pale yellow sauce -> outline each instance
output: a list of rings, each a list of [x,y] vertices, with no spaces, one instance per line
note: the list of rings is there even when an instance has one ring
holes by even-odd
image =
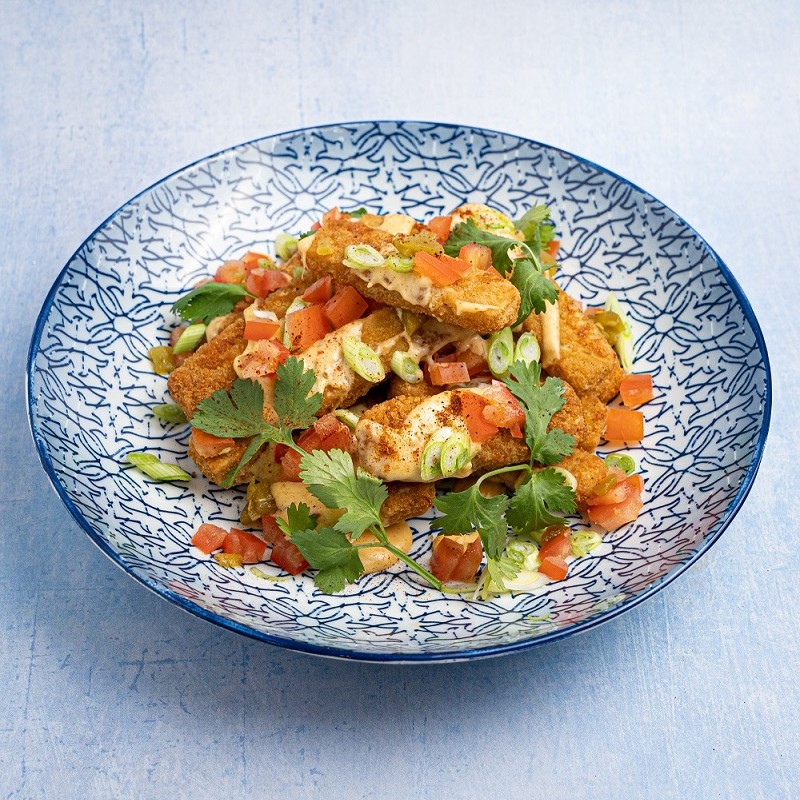
[[[407,273],[399,273],[388,267],[378,267],[368,270],[352,270],[351,272],[359,276],[370,288],[378,285],[397,293],[406,301],[416,306],[427,307],[430,303],[434,289],[432,281],[428,278],[411,272]]]

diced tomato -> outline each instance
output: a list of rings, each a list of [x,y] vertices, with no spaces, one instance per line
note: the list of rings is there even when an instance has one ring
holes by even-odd
[[[470,437],[474,441],[481,444],[486,442],[499,432],[499,428],[485,419],[483,415],[483,411],[488,402],[485,398],[472,392],[460,392],[462,415],[467,425]]]
[[[610,505],[594,505],[589,507],[588,514],[590,521],[603,527],[608,531],[613,531],[625,524],[634,521],[638,516],[643,506],[640,492],[633,492],[622,502]]]
[[[467,263],[445,256],[437,257],[419,250],[414,256],[414,272],[430,279],[434,285],[441,287],[449,285],[459,280],[470,267]],[[454,262],[459,265],[454,267]]]
[[[325,307],[321,304],[316,304],[291,312],[285,317],[285,324],[291,345],[291,350],[296,352],[305,350],[332,330],[331,324],[325,313]]]
[[[344,425],[333,413],[327,413],[315,421],[313,425],[313,429],[322,440],[339,430],[340,427]]]
[[[434,540],[430,565],[431,571],[440,581],[451,581],[468,582],[473,580],[479,568],[483,555],[483,548],[479,535],[452,536],[440,535]]]
[[[227,532],[218,526],[208,523],[204,523],[199,526],[190,543],[206,554],[210,554],[215,550],[221,548]]]
[[[625,406],[630,407],[635,407],[648,402],[654,398],[652,375],[648,374],[627,374],[622,379],[620,386],[620,395]]]
[[[322,224],[323,226],[330,222],[333,222],[341,219],[343,215],[338,207],[333,207],[323,215],[322,220]]]
[[[590,507],[595,506],[604,506],[617,504],[627,501],[632,494],[640,494],[643,488],[643,481],[640,475],[635,475],[618,481],[610,490],[599,496],[590,497],[587,502]]]
[[[326,317],[335,328],[339,328],[348,323],[360,318],[369,307],[367,302],[353,286],[342,286],[325,304],[324,309]]]
[[[317,280],[306,289],[302,296],[303,299],[310,303],[324,303],[331,299],[333,292],[333,279],[331,275],[326,275]]]
[[[300,482],[300,467],[301,455],[294,450],[290,448],[283,457],[280,462],[281,466],[279,477],[282,480],[294,482]]]
[[[264,538],[268,543],[273,544],[278,534],[282,533],[281,529],[279,528],[275,517],[270,515],[265,515],[261,517],[262,525],[262,529]]]
[[[244,283],[246,275],[244,264],[238,260],[226,261],[217,269],[214,279],[215,282],[222,283],[227,283],[240,284]]]
[[[461,247],[459,254],[459,258],[474,267],[481,270],[485,270],[493,266],[492,255],[492,251],[488,246],[475,243],[469,243]]]
[[[434,362],[428,366],[428,373],[431,384],[435,386],[445,385],[455,383],[464,383],[468,382],[470,378],[468,368],[464,362],[441,363]]]
[[[442,244],[449,238],[452,222],[452,216],[441,216],[435,217],[428,221],[427,226],[434,234],[439,242]]]
[[[237,528],[233,528],[226,536],[223,542],[223,552],[241,555],[243,563],[248,564],[258,563],[263,560],[268,545],[261,539],[253,534]]]
[[[272,259],[268,255],[249,250],[241,260],[247,271],[260,265],[260,262],[272,263]]]
[[[553,239],[548,244],[544,250],[540,254],[540,261],[546,266],[556,266],[556,257],[560,243],[558,240]]]
[[[559,581],[567,577],[568,571],[568,564],[563,558],[555,557],[549,557],[542,560],[541,564],[538,571],[544,574],[552,580]]]
[[[339,420],[332,413],[325,415],[315,422],[314,426],[304,432],[297,440],[297,445],[308,453],[317,450],[328,451],[337,449],[348,452],[353,452],[355,445],[354,437],[347,425]],[[280,460],[282,478],[289,481],[300,481],[300,463],[302,456],[296,450],[288,448]]]
[[[642,412],[624,409],[610,408],[608,413],[604,436],[605,440],[616,441],[638,442],[644,438],[644,420]]]
[[[302,573],[309,565],[298,549],[288,538],[283,531],[278,530],[275,540],[272,547],[271,560],[279,567],[289,573],[295,575]]]
[[[191,441],[195,449],[200,456],[206,458],[212,458],[223,454],[229,451],[234,446],[235,442],[233,438],[227,437],[218,437],[204,431],[194,426],[191,433]]]
[[[491,394],[486,395],[488,402],[483,412],[484,420],[500,428],[507,428],[521,433],[521,427],[525,422],[525,414],[519,403],[507,387],[499,381],[493,381],[490,390]]]
[[[249,319],[245,322],[244,338],[249,341],[253,341],[265,339],[272,339],[278,334],[281,328],[280,323],[274,322],[269,320]]]
[[[259,268],[254,268],[249,273],[246,279],[246,287],[247,291],[259,298],[264,298],[273,291],[289,284],[291,279],[287,274],[279,270]]]
[[[321,228],[321,224],[319,222],[315,222],[310,226],[310,230],[315,231],[320,229]]]
[[[571,548],[571,541],[570,534],[568,529],[564,529],[552,537],[544,541],[539,551],[539,557],[542,560],[552,557],[564,559],[570,554]]]
[[[277,338],[255,340],[248,353],[243,354],[238,370],[239,378],[257,380],[275,375],[278,366],[287,360],[289,356],[289,350]]]
[[[463,350],[440,359],[438,357],[434,360],[441,361],[462,361],[467,367],[470,377],[489,372],[488,364],[485,357],[477,353],[473,350]]]

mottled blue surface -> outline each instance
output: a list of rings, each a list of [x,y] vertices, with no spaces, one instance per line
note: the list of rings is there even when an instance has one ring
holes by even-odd
[[[443,797],[462,791],[510,797],[796,797],[800,703],[797,678],[800,638],[796,571],[798,379],[798,164],[800,13],[795,3],[703,3],[701,9],[670,2],[579,4],[556,11],[543,4],[508,4],[487,19],[485,4],[404,4],[379,15],[373,3],[337,5],[194,4],[190,10],[146,3],[129,10],[113,4],[31,4],[21,11],[0,7],[0,174],[5,192],[0,209],[0,253],[6,294],[0,322],[8,387],[2,402],[4,445],[0,475],[4,553],[0,563],[0,794],[10,797]],[[250,641],[180,612],[126,577],[93,547],[49,488],[26,429],[23,380],[27,340],[48,287],[71,252],[119,204],[172,169],[228,145],[303,124],[386,117],[449,120],[508,130],[578,152],[641,184],[691,222],[731,266],[764,326],[774,371],[775,403],[772,432],[756,487],[734,523],[699,565],[653,599],[603,628],[525,654],[460,666],[386,667],[324,661]]]

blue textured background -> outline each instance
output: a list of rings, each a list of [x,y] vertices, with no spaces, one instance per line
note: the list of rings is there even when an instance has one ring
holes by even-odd
[[[354,797],[437,798],[465,792],[508,797],[789,797],[798,795],[800,595],[796,570],[798,389],[800,184],[800,7],[795,3],[642,3],[498,4],[489,19],[485,3],[406,3],[382,10],[376,3],[173,4],[29,3],[22,12],[0,2],[0,262],[5,288],[0,326],[7,389],[2,398],[0,633],[0,797]],[[757,485],[734,523],[701,563],[651,601],[598,630],[526,654],[453,667],[383,667],[324,661],[254,643],[190,617],[152,595],[111,565],[76,526],[47,484],[26,429],[22,375],[32,322],[53,278],[83,237],[128,197],[176,167],[228,145],[298,125],[376,117],[438,119],[494,127],[560,145],[621,173],[665,201],[703,233],[740,280],[763,326],[773,361],[775,404],[772,432]]]

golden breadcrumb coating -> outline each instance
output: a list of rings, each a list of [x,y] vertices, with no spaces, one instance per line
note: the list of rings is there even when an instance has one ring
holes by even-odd
[[[578,441],[581,448],[589,452],[594,452],[600,441],[605,428],[608,414],[608,408],[606,404],[593,394],[585,394],[580,400],[582,407],[584,420],[586,425],[586,435]]]
[[[517,289],[494,269],[484,270],[473,268],[455,283],[445,287],[431,287],[427,299],[424,292],[417,291],[413,301],[396,290],[376,283],[369,285],[372,271],[351,269],[342,263],[345,247],[356,244],[368,244],[383,253],[392,251],[393,235],[345,217],[339,220],[327,222],[308,244],[305,259],[306,266],[315,277],[331,274],[337,283],[352,285],[363,295],[384,304],[432,316],[437,319],[482,333],[491,333],[515,322],[519,310],[520,298]],[[418,289],[426,287],[426,281],[413,272],[400,277],[411,280]]]
[[[436,490],[434,483],[411,483],[391,482],[387,484],[389,495],[381,507],[381,519],[384,525],[388,525],[422,515],[432,507]]]

